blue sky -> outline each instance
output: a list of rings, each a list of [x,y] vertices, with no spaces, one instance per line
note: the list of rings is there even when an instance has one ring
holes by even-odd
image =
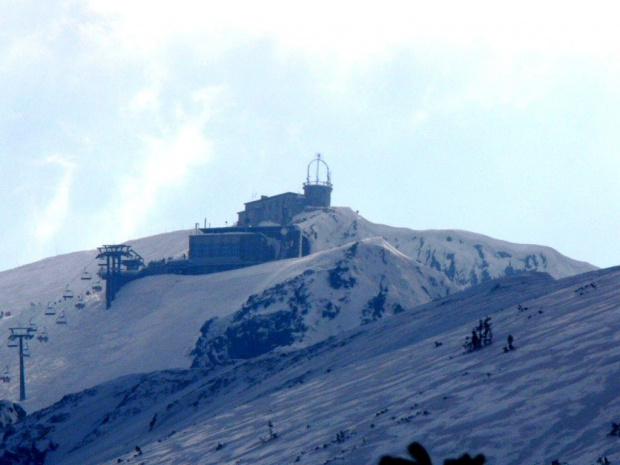
[[[236,221],[236,212],[255,196],[301,190],[308,164],[319,151],[332,168],[334,187],[333,204],[352,207],[371,221],[416,229],[463,229],[514,242],[548,245],[573,258],[604,267],[620,264],[618,194],[620,134],[620,42],[610,2],[507,2],[375,2],[372,7],[360,2],[208,2],[179,0],[172,3],[106,0],[45,2],[8,0],[0,2],[0,151],[2,178],[0,271],[50,256],[192,226],[205,219],[214,226]]]

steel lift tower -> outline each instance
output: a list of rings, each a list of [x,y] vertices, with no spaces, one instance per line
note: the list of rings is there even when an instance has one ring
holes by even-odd
[[[96,258],[100,260],[99,264],[100,268],[98,273],[101,278],[106,281],[106,308],[110,308],[112,302],[115,298],[118,291],[122,286],[126,282],[137,277],[140,271],[144,266],[144,262],[141,256],[131,249],[130,245],[104,245],[98,248],[99,252]]]
[[[25,327],[16,327],[10,328],[11,334],[9,337],[9,341],[15,343],[18,339],[19,343],[19,356],[20,378],[20,401],[24,401],[26,399],[25,380],[24,357],[29,356],[29,354],[25,354],[24,349],[24,339],[28,340],[33,338],[36,331],[37,331],[36,326],[32,325]]]

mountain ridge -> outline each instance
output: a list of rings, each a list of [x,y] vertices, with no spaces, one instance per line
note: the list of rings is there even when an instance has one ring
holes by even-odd
[[[310,239],[312,255],[216,274],[197,276],[160,275],[136,280],[122,288],[109,311],[99,292],[84,293],[91,286],[78,278],[83,269],[95,274],[94,251],[78,252],[0,273],[0,305],[17,309],[12,316],[0,319],[0,331],[20,321],[46,326],[51,340],[32,347],[33,357],[27,361],[28,400],[22,404],[30,414],[12,427],[1,448],[8,452],[28,447],[47,452],[48,463],[96,463],[141,460],[129,452],[138,443],[151,463],[268,463],[314,463],[374,463],[380,451],[394,453],[391,429],[397,428],[399,443],[407,441],[404,426],[428,415],[416,407],[381,427],[368,421],[376,404],[376,419],[384,420],[379,404],[405,402],[416,395],[415,379],[396,370],[395,361],[415,366],[428,386],[443,383],[463,397],[459,385],[449,381],[474,360],[485,366],[478,353],[462,359],[462,343],[480,317],[492,316],[499,338],[514,331],[517,346],[529,337],[519,330],[526,323],[544,334],[549,307],[558,319],[556,327],[570,327],[569,317],[579,320],[577,301],[603,316],[619,301],[608,282],[617,270],[596,270],[592,265],[572,260],[547,247],[514,244],[463,231],[418,231],[372,224],[348,208],[331,208],[304,212],[293,220]],[[133,247],[149,261],[187,254],[187,230],[132,241]],[[294,438],[272,444],[266,431],[258,438],[259,419],[272,418],[280,430],[296,421]],[[78,310],[60,298],[66,282],[84,295],[85,308]],[[47,299],[68,315],[68,325],[54,325],[54,319],[43,314]],[[274,416],[262,403],[265,399],[293,410],[293,419],[287,421],[284,407]],[[0,385],[1,397],[16,398],[16,384]],[[361,414],[356,417],[353,401],[347,397],[346,386],[354,387]],[[304,414],[323,426],[320,432],[302,425]],[[229,427],[232,415],[222,407],[227,402],[243,418]],[[335,365],[344,378],[342,387],[332,379]],[[326,386],[325,400],[307,387]],[[432,380],[432,359],[439,363],[438,380]],[[181,446],[200,438],[210,446]],[[3,345],[0,356],[17,358]],[[446,455],[432,435],[425,438]],[[196,461],[200,455],[214,457],[212,461]],[[567,316],[558,312],[559,305],[567,305]],[[420,353],[414,359],[402,351]]]

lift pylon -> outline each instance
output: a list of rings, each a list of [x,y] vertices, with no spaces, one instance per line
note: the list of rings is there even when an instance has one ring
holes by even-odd
[[[18,341],[19,347],[20,384],[20,401],[24,401],[26,399],[25,378],[24,357],[30,357],[29,351],[27,351],[27,344],[24,340],[28,340],[33,338],[36,331],[37,330],[30,325],[26,327],[15,327],[9,328],[11,332],[9,336],[9,341]]]
[[[115,298],[118,291],[123,284],[126,278],[133,277],[144,267],[144,259],[138,254],[128,245],[120,244],[122,245],[106,245],[98,247],[99,253],[96,258],[99,260],[100,269],[98,274],[102,279],[106,281],[106,308],[110,308],[112,302]]]

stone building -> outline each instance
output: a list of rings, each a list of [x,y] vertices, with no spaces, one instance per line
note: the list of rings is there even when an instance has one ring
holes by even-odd
[[[283,227],[279,226],[263,226],[259,227],[237,227],[200,229],[200,233],[191,235],[189,239],[189,262],[194,274],[218,272],[251,266],[271,261],[304,256],[309,253],[309,243],[307,238],[303,236],[301,229],[296,226]]]
[[[288,192],[270,197],[264,196],[257,200],[246,203],[244,211],[238,213],[238,223],[233,227],[201,229],[189,237],[189,256],[187,261],[182,264],[186,271],[178,271],[195,274],[217,272],[241,268],[271,261],[304,256],[309,254],[310,250],[309,242],[299,227],[290,224],[293,217],[307,208],[322,208],[331,206],[331,173],[327,165],[318,153],[316,158],[308,165],[306,182],[303,184],[304,194]]]
[[[237,226],[244,227],[258,226],[262,223],[281,225],[289,224],[292,218],[303,210],[306,205],[305,195],[289,192],[270,197],[263,196],[258,200],[245,203],[245,210],[238,213],[238,219]]]
[[[238,213],[238,219],[237,226],[242,227],[254,227],[262,224],[283,225],[289,224],[294,216],[300,213],[307,207],[312,207],[316,208],[327,207],[331,206],[331,194],[332,190],[331,173],[328,166],[318,153],[316,158],[308,165],[306,181],[303,185],[304,194],[299,194],[288,192],[270,197],[264,196],[257,200],[245,203],[245,210]]]

